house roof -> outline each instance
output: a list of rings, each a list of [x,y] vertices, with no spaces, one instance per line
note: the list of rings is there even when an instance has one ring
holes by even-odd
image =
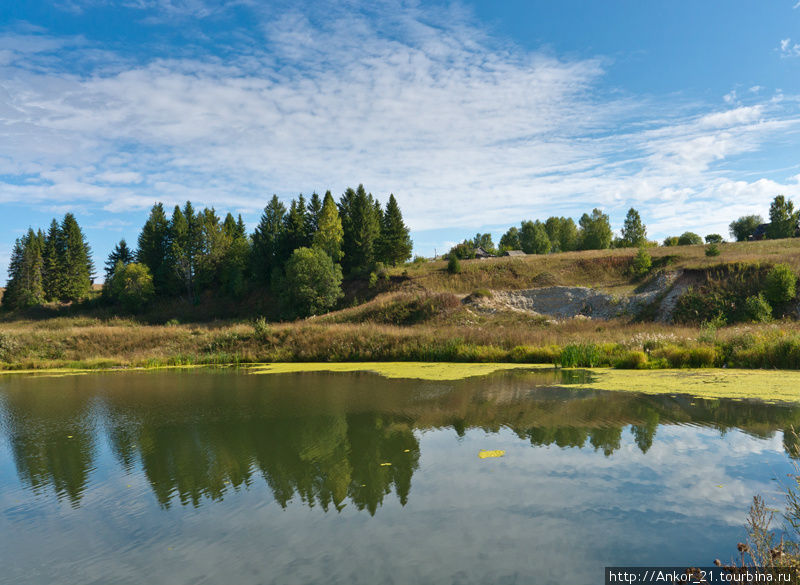
[[[507,250],[504,254],[504,255],[509,256],[523,256],[527,255],[521,250]]]

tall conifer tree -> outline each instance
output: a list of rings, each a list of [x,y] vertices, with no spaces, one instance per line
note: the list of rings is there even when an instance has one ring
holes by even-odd
[[[44,242],[43,257],[43,270],[42,275],[45,300],[50,301],[57,301],[61,296],[62,285],[63,245],[63,240],[60,227],[56,219],[53,219],[50,225]]]
[[[328,254],[334,262],[338,262],[342,256],[342,249],[343,231],[342,224],[338,209],[329,190],[325,196],[319,216],[318,227],[314,235],[313,242],[313,246],[322,250]]]
[[[137,261],[148,267],[153,279],[153,285],[157,295],[165,293],[168,289],[168,284],[172,276],[167,265],[167,260],[169,256],[169,224],[164,209],[163,204],[159,202],[152,207],[150,214],[138,238]]]
[[[110,254],[105,264],[105,282],[108,283],[113,276],[118,261],[124,265],[131,264],[134,260],[135,256],[128,246],[125,239],[122,239],[115,247]]]
[[[63,280],[61,291],[61,300],[76,301],[85,297],[90,290],[94,267],[91,257],[91,251],[86,239],[73,214],[67,213],[62,221],[60,230],[63,241],[63,262],[61,269]]]
[[[380,239],[379,247],[381,260],[387,264],[396,265],[410,259],[413,246],[408,228],[405,224],[398,204],[393,194],[391,194],[385,211],[382,215]]]
[[[349,274],[368,273],[374,266],[376,259],[376,252],[375,247],[380,234],[380,221],[373,197],[365,192],[363,185],[359,185],[355,191],[348,188],[338,204],[344,233],[343,242],[343,265]]]
[[[269,283],[273,270],[277,267],[279,255],[283,247],[284,231],[284,218],[286,214],[286,207],[279,201],[278,196],[274,195],[265,208],[263,213],[252,237],[253,243],[251,262],[251,270],[252,276],[257,282]]]

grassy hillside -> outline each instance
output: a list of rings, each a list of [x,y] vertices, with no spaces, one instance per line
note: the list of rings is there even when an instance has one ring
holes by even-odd
[[[366,282],[349,282],[343,308],[326,315],[289,323],[268,322],[275,313],[275,302],[267,295],[255,293],[242,301],[203,298],[198,306],[184,301],[165,302],[136,317],[117,318],[114,308],[100,305],[40,308],[29,314],[5,314],[0,317],[0,369],[60,367],[117,367],[195,364],[220,364],[280,361],[431,361],[552,363],[564,365],[604,365],[628,368],[726,366],[800,369],[800,322],[788,319],[767,324],[745,324],[723,327],[708,325],[674,325],[621,318],[604,321],[588,319],[553,319],[530,313],[493,307],[482,310],[462,299],[492,297],[491,289],[524,289],[557,284],[593,286],[622,295],[641,284],[628,271],[634,250],[610,250],[498,259],[463,261],[461,274],[447,274],[445,262],[429,262],[390,269],[388,277],[371,286]],[[655,267],[690,270],[697,274],[725,272],[707,269],[730,263],[751,263],[763,266],[783,262],[800,271],[800,239],[721,245],[722,256],[706,258],[703,245],[651,249]]]
[[[447,274],[447,261],[427,262],[394,269],[391,274],[405,274],[413,284],[426,290],[468,294],[478,288],[501,289],[522,289],[553,285],[588,286],[619,293],[632,291],[637,283],[630,271],[631,261],[636,253],[636,249],[618,249],[561,253],[548,255],[530,255],[520,258],[507,257],[461,261],[462,273],[453,275]],[[689,269],[701,269],[724,263],[759,263],[764,264],[787,263],[800,273],[800,238],[792,239],[720,244],[721,255],[709,258],[705,254],[706,247],[702,245],[648,248],[653,260],[654,268]]]

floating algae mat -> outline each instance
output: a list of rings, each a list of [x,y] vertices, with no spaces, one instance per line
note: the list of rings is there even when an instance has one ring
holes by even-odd
[[[772,402],[800,402],[800,371],[727,369],[714,368],[702,369],[635,370],[622,370],[607,368],[584,370],[588,376],[575,376],[576,382],[558,382],[554,385],[578,389],[639,392],[649,394],[688,394],[709,398],[757,399]],[[268,374],[314,372],[372,372],[388,378],[439,381],[456,380],[486,375],[509,370],[525,370],[542,373],[554,370],[553,366],[544,364],[412,362],[354,362],[350,363],[275,363],[252,367],[251,372],[257,374]],[[564,375],[582,371],[576,369],[560,370]]]
[[[387,378],[399,379],[440,380],[457,380],[477,376],[482,376],[505,370],[519,369],[528,370],[552,370],[554,366],[541,364],[493,363],[461,363],[439,362],[355,362],[353,363],[275,363],[253,367],[252,372],[256,374],[267,374],[313,372],[350,372],[367,371],[376,373]]]
[[[708,398],[756,399],[770,402],[800,402],[800,372],[780,370],[710,369],[631,370],[621,370],[606,368],[590,369],[591,380],[567,385],[571,388],[582,388],[598,390],[638,392],[648,394],[687,394]]]

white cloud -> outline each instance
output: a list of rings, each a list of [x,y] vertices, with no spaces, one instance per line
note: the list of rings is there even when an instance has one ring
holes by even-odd
[[[795,57],[800,56],[800,43],[792,43],[791,38],[787,38],[780,41],[780,52],[782,57]]]
[[[335,194],[360,182],[381,198],[394,191],[413,229],[461,227],[467,234],[482,226],[514,223],[525,217],[581,213],[596,206],[613,209],[642,208],[652,234],[678,226],[724,232],[715,215],[724,204],[726,225],[735,210],[762,207],[775,193],[800,194],[796,181],[744,180],[721,167],[732,158],[760,150],[769,141],[797,127],[794,105],[766,99],[744,106],[734,91],[725,98],[731,106],[721,110],[649,97],[599,98],[594,92],[607,67],[602,59],[564,59],[500,44],[457,11],[438,12],[387,1],[356,14],[344,7],[263,16],[263,40],[232,45],[225,61],[205,53],[132,65],[120,56],[99,51],[81,39],[59,39],[30,33],[20,45],[18,37],[0,37],[0,174],[19,178],[0,190],[0,201],[58,205],[76,204],[116,212],[147,208],[158,198],[171,205],[191,198],[200,204],[258,212],[273,192],[286,196],[330,188]],[[203,14],[205,3],[161,0],[131,0],[129,7]],[[96,64],[91,74],[76,76],[69,64],[90,54]]]

